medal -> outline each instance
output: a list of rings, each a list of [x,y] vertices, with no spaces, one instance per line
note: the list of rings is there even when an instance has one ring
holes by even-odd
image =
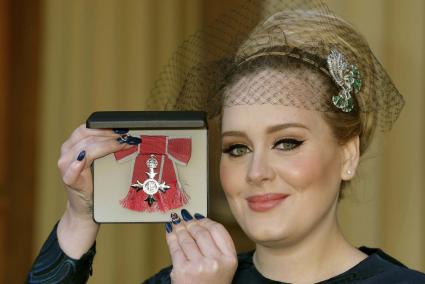
[[[188,202],[189,198],[181,184],[178,172],[178,167],[187,165],[190,159],[192,150],[192,143],[191,138],[185,137],[151,136],[147,135],[141,135],[140,138],[142,142],[138,145],[114,153],[115,160],[121,162],[134,161],[128,193],[120,202],[121,206],[127,209],[135,211],[156,212],[164,212],[182,207]]]
[[[167,192],[165,191],[171,187],[165,184],[165,182],[161,183],[159,183],[156,179],[155,181],[155,176],[158,174],[154,172],[154,169],[158,167],[158,162],[155,157],[154,155],[151,155],[149,159],[145,162],[149,170],[150,171],[145,173],[148,175],[148,179],[146,179],[142,184],[138,179],[136,183],[131,185],[131,187],[136,189],[136,191],[143,189],[143,190],[148,196],[144,201],[148,202],[149,206],[152,206],[153,202],[155,202],[154,194],[155,194],[159,191],[163,192],[163,193]]]

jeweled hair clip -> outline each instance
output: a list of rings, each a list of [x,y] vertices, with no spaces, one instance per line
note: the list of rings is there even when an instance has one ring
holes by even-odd
[[[351,112],[354,108],[354,104],[352,95],[352,91],[354,94],[358,94],[361,88],[362,84],[360,73],[357,66],[353,65],[348,62],[343,54],[333,48],[327,58],[327,62],[330,74],[334,80],[341,89],[338,95],[333,96],[332,99],[333,104],[344,112]]]

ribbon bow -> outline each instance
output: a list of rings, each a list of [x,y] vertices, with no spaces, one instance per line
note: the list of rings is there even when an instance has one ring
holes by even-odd
[[[159,211],[164,212],[173,209],[181,207],[187,203],[189,197],[184,191],[179,180],[176,164],[187,165],[191,156],[191,138],[171,138],[167,136],[156,136],[140,135],[142,141],[139,145],[123,150],[114,153],[115,159],[120,162],[131,160],[134,158],[134,165],[131,183],[127,196],[119,202],[125,208],[136,211],[145,211],[150,212]]]

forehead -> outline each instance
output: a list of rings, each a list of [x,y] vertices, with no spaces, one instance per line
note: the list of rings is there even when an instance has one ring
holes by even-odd
[[[330,129],[323,117],[321,112],[294,107],[281,105],[264,104],[262,105],[257,104],[253,105],[242,105],[227,107],[223,107],[222,126],[222,133],[230,131],[241,131],[254,134],[260,134],[275,126],[289,124],[297,125],[314,134],[315,133],[319,134],[330,133]]]

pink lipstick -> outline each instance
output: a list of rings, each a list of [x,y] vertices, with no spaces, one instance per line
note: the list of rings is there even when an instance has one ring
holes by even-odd
[[[270,210],[275,207],[283,201],[288,195],[284,194],[272,193],[268,193],[270,194],[256,195],[246,198],[246,199],[251,210],[259,212],[264,212]]]

